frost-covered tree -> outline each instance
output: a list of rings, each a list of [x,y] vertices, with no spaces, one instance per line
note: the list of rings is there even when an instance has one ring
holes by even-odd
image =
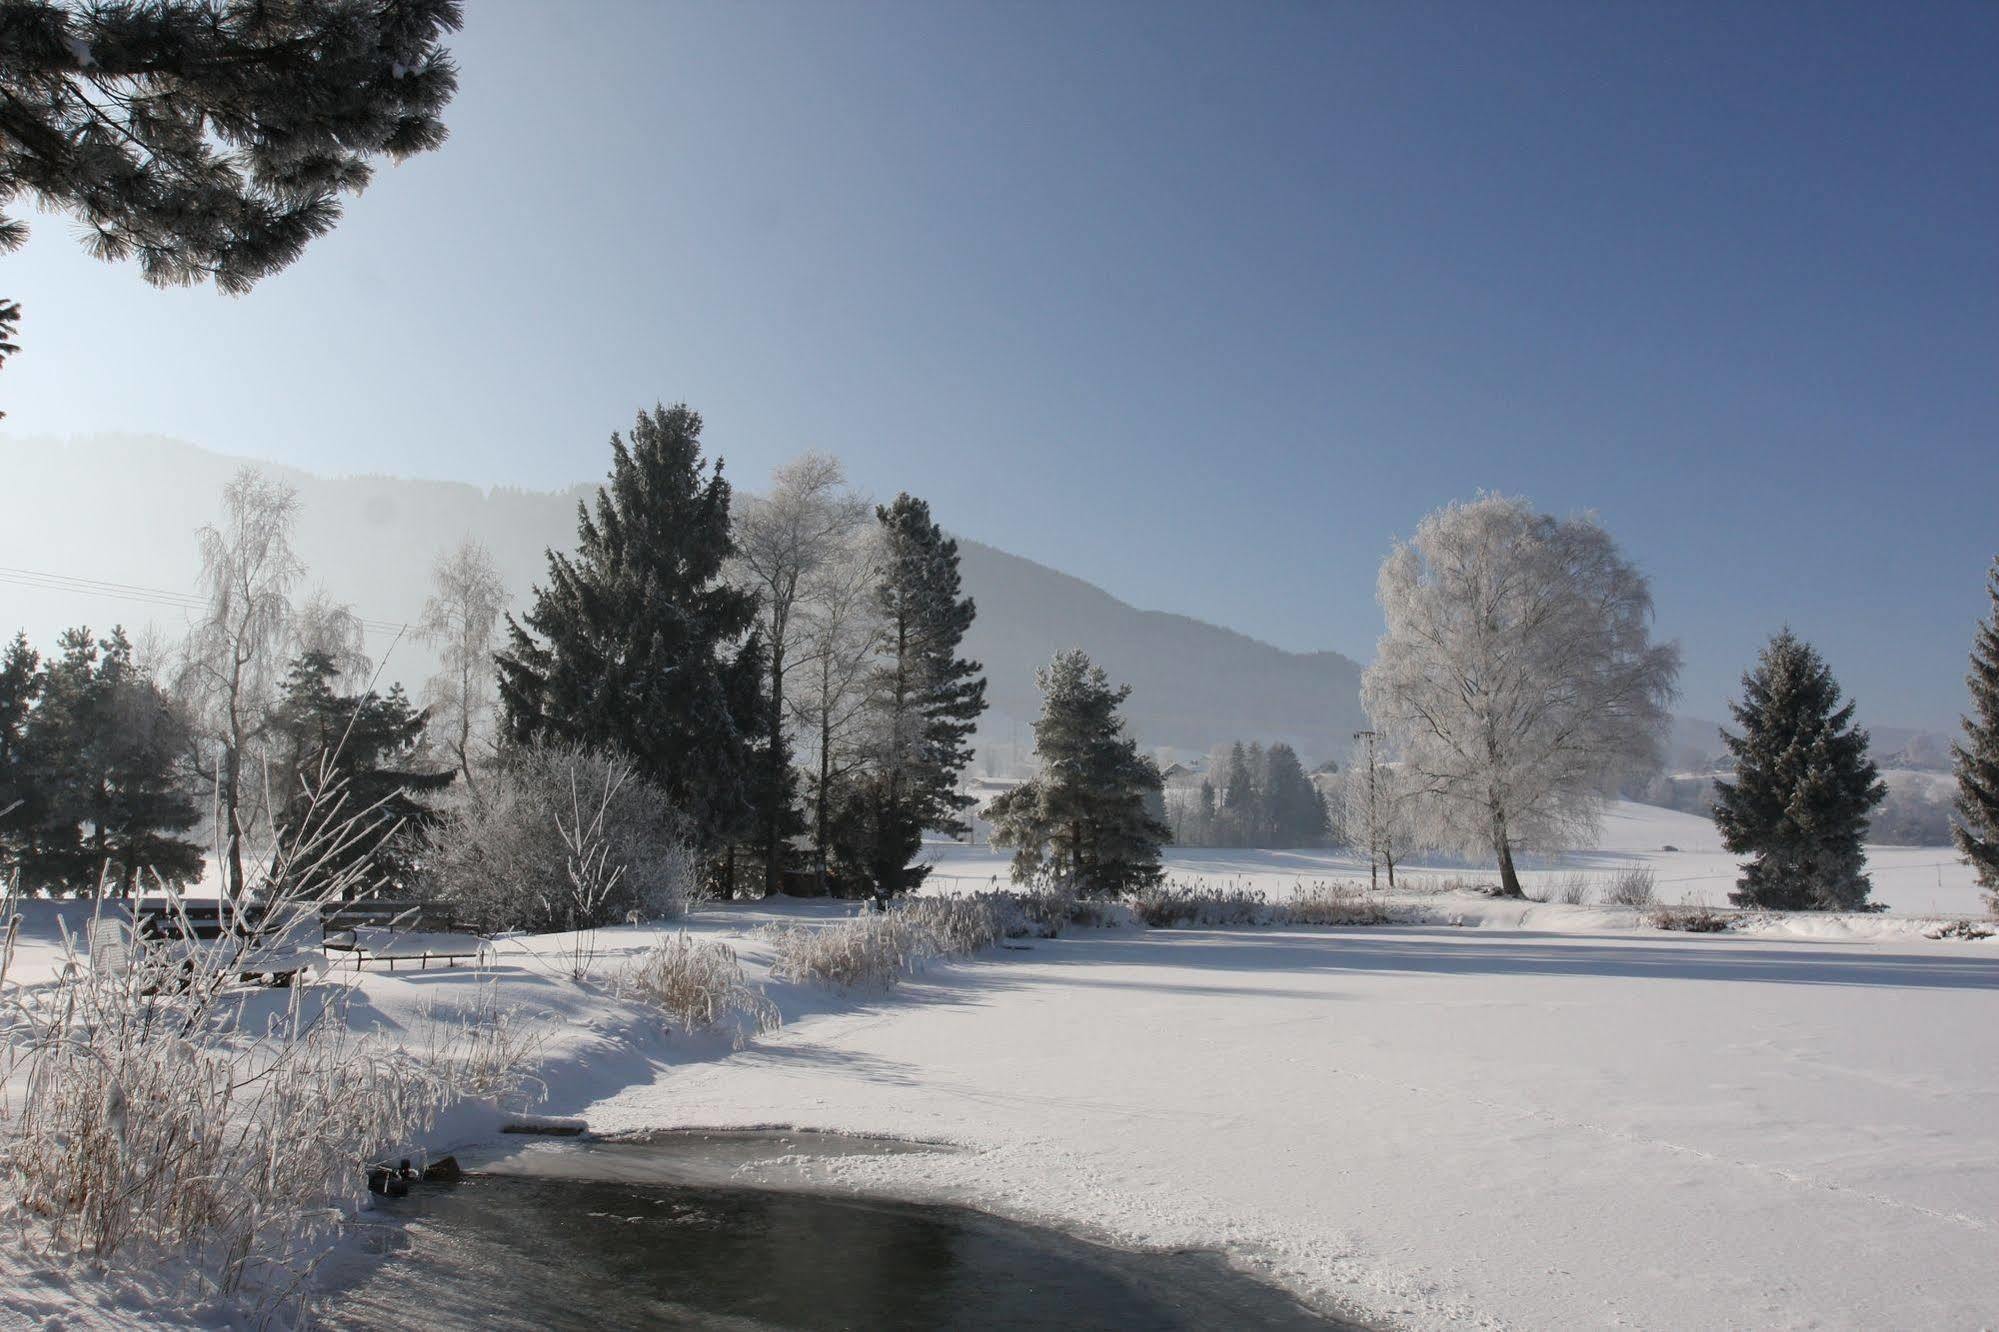
[[[1515,848],[1555,849],[1589,833],[1620,776],[1658,764],[1679,662],[1678,646],[1651,641],[1652,600],[1647,582],[1600,525],[1588,518],[1557,519],[1516,498],[1489,495],[1434,511],[1385,560],[1377,585],[1387,630],[1363,679],[1363,699],[1376,728],[1406,767],[1422,818],[1421,842],[1497,859],[1504,894],[1523,896],[1514,863]]]
[[[868,520],[871,505],[847,488],[844,472],[836,458],[808,453],[777,468],[768,494],[743,501],[735,526],[735,577],[757,594],[766,658],[768,732],[759,802],[767,892],[778,892],[785,846],[800,827],[786,722],[793,714],[788,693],[789,675],[801,665],[812,665],[803,642],[813,634],[802,611],[817,592],[840,592],[831,567],[845,559]]]
[[[497,656],[506,738],[516,744],[552,739],[623,752],[687,819],[696,844],[703,850],[730,848],[752,832],[761,749],[767,735],[763,653],[754,595],[723,580],[723,569],[734,552],[730,531],[731,491],[718,461],[711,466],[701,458],[701,416],[682,404],[639,414],[628,441],[614,432],[612,472],[591,507],[579,504],[578,549],[572,556],[549,552],[549,581],[535,588],[533,605],[518,622],[509,615],[509,648]]]
[[[993,824],[993,845],[1014,848],[1013,878],[1027,884],[1047,873],[1084,895],[1116,895],[1157,883],[1162,875],[1159,852],[1171,831],[1156,814],[1156,800],[1163,784],[1158,768],[1127,733],[1118,710],[1131,691],[1128,685],[1112,687],[1105,672],[1078,649],[1060,653],[1035,675],[1043,696],[1042,716],[1034,723],[1036,775],[990,802],[983,814]]]
[[[881,574],[882,544],[878,525],[866,521],[838,553],[821,564],[807,581],[797,611],[796,672],[786,700],[800,739],[810,806],[814,865],[824,889],[831,860],[834,816],[842,793],[866,764],[871,679],[880,637],[877,592]]]
[[[1729,707],[1741,734],[1722,731],[1721,739],[1736,761],[1733,779],[1715,781],[1713,817],[1728,851],[1751,856],[1730,899],[1737,905],[1787,910],[1865,910],[1870,889],[1862,846],[1870,813],[1887,792],[1868,753],[1868,734],[1853,724],[1854,704],[1842,701],[1840,688],[1820,654],[1785,628],[1763,649],[1756,667],[1743,677],[1743,698]]]
[[[862,737],[866,757],[842,793],[833,840],[843,867],[866,878],[880,895],[917,887],[924,871],[911,868],[926,830],[959,836],[968,828],[962,816],[973,800],[958,790],[958,778],[972,757],[971,739],[984,706],[985,682],[978,663],[958,656],[958,649],[976,614],[973,599],[962,596],[957,543],[943,535],[925,502],[902,493],[891,505],[877,507],[880,549],[875,598],[876,643]]]
[[[479,542],[469,539],[438,559],[432,571],[432,591],[425,603],[418,625],[418,638],[439,652],[440,670],[425,684],[424,697],[435,721],[433,728],[469,790],[476,794],[474,754],[489,748],[494,698],[494,656],[500,619],[506,609],[505,586],[489,551]]]
[[[1389,888],[1394,889],[1396,867],[1411,852],[1419,822],[1411,773],[1400,763],[1381,762],[1378,752],[1364,740],[1357,742],[1350,762],[1338,788],[1343,833],[1351,849],[1369,856],[1371,882],[1377,882],[1384,870]]]
[[[365,628],[350,604],[338,601],[323,587],[318,587],[297,604],[291,615],[291,653],[294,658],[309,654],[321,655],[331,663],[339,681],[347,685],[358,685],[366,680],[373,666],[365,648]]]
[[[294,489],[245,467],[225,487],[223,523],[202,528],[199,537],[206,605],[185,646],[176,691],[191,704],[201,742],[198,751],[202,775],[215,794],[227,893],[239,897],[244,887],[243,844],[260,792],[250,780],[253,754],[264,734],[274,702],[282,658],[292,632],[291,594],[304,571],[291,543],[299,504]]]
[[[1994,911],[1999,913],[1999,558],[1987,574],[1991,613],[1976,629],[1967,683],[1971,694],[1972,712],[1962,720],[1964,739],[1951,747],[1958,790],[1956,804],[1959,821],[1953,832],[1956,845],[1971,866]]]
[[[76,217],[89,251],[107,262],[135,258],[146,281],[181,286],[212,278],[220,289],[236,294],[290,263],[339,220],[342,197],[365,188],[378,157],[398,161],[441,145],[447,133],[439,115],[456,89],[456,70],[439,42],[461,23],[459,0],[287,0],[283,3],[221,3],[216,0],[9,0],[0,6],[0,207],[26,195],[44,208]],[[17,249],[28,235],[23,222],[0,215],[0,252]]]

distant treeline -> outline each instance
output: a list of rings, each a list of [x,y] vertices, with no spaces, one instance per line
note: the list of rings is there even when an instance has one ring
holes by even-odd
[[[1222,847],[1286,848],[1327,845],[1332,839],[1332,826],[1324,796],[1290,745],[1280,742],[1268,746],[1238,741],[1214,749],[1201,774],[1181,777],[1169,786],[1166,797],[1167,820],[1177,844]]]

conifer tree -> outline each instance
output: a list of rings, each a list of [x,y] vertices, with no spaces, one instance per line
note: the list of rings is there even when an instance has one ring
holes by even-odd
[[[27,725],[43,683],[40,654],[29,644],[24,630],[17,633],[0,660],[0,879],[8,876],[19,869],[21,856],[27,850],[37,818],[34,806],[38,793],[31,775],[27,737]]]
[[[972,757],[971,738],[984,707],[985,682],[979,664],[956,655],[976,613],[973,600],[962,596],[957,546],[931,518],[928,503],[905,494],[875,512],[879,526],[876,663],[869,682],[865,764],[843,795],[833,834],[835,857],[844,875],[865,878],[880,896],[918,887],[925,871],[911,867],[926,830],[958,836],[968,829],[962,813],[973,801],[958,791],[958,777]]]
[[[1126,732],[1118,710],[1131,691],[1128,685],[1112,688],[1105,672],[1078,649],[1058,654],[1050,665],[1036,672],[1043,695],[1043,713],[1034,725],[1037,776],[990,802],[984,814],[993,824],[993,845],[1014,848],[1013,878],[1026,884],[1046,870],[1086,895],[1116,895],[1158,882],[1162,875],[1158,851],[1171,832],[1150,808],[1163,785],[1158,769]]]
[[[103,654],[94,693],[93,743],[86,752],[92,759],[85,815],[91,829],[91,869],[128,897],[146,882],[185,886],[199,877],[203,861],[201,845],[183,835],[197,824],[201,812],[185,786],[182,761],[193,739],[189,719],[135,662],[132,646],[121,628],[115,628],[111,637],[99,643]]]
[[[458,774],[449,765],[427,762],[421,751],[428,713],[413,707],[398,684],[384,696],[372,690],[342,694],[335,687],[342,674],[338,662],[322,651],[306,651],[291,663],[274,723],[289,773],[276,821],[279,852],[290,860],[279,873],[322,882],[340,877],[377,892],[404,888],[414,875],[410,849],[416,833],[436,820],[424,797],[448,786]]]
[[[1958,819],[1952,835],[1994,910],[1999,912],[1999,559],[1995,559],[1987,580],[1992,613],[1977,627],[1967,679],[1973,710],[1962,722],[1964,740],[1951,747],[1959,792],[1955,803]]]
[[[549,578],[520,622],[508,616],[510,648],[497,656],[506,739],[519,744],[550,738],[620,750],[670,796],[705,849],[719,849],[749,835],[766,726],[763,645],[754,631],[756,597],[721,578],[730,554],[730,490],[719,463],[705,465],[700,450],[701,417],[683,404],[639,413],[629,440],[612,434],[613,468],[592,509],[579,504],[578,548],[572,556],[549,552]]]
[[[1278,847],[1296,847],[1317,844],[1328,832],[1326,806],[1317,788],[1306,773],[1294,749],[1286,743],[1277,742],[1265,752],[1266,778],[1262,795],[1267,807],[1264,821],[1270,830],[1267,844]]]
[[[1714,817],[1728,851],[1751,856],[1730,899],[1737,905],[1775,909],[1867,910],[1870,889],[1862,846],[1870,813],[1887,792],[1868,753],[1868,734],[1853,724],[1854,704],[1842,701],[1840,688],[1819,653],[1785,628],[1765,647],[1754,670],[1744,676],[1742,701],[1729,705],[1741,735],[1723,731],[1721,738],[1736,761],[1735,778],[1715,782]]]
[[[75,0],[10,0],[0,7],[0,206],[27,194],[44,208],[76,217],[94,256],[112,261],[135,257],[149,283],[183,286],[207,278],[234,294],[287,265],[340,218],[341,198],[366,186],[376,157],[398,161],[441,145],[447,132],[438,116],[456,89],[456,70],[439,40],[461,24],[459,0],[289,0],[282,4],[217,4],[210,0],[151,0],[144,4]],[[24,223],[0,215],[0,252],[17,249],[28,235]],[[0,333],[19,310],[0,301]]]
[[[105,884],[129,895],[143,877],[182,885],[200,875],[201,847],[180,835],[197,823],[200,810],[182,785],[180,764],[191,740],[187,721],[135,662],[132,646],[121,628],[99,641],[84,627],[63,633],[57,657],[49,663],[35,691],[40,699],[19,735],[32,787],[29,833],[16,858],[24,876],[34,887],[88,893]]]

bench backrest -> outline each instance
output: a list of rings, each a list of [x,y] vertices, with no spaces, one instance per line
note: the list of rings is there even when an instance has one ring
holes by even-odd
[[[444,932],[471,932],[461,925],[450,907],[444,904],[374,900],[324,904],[320,911],[321,926],[329,933],[364,927],[384,928],[403,933]]]

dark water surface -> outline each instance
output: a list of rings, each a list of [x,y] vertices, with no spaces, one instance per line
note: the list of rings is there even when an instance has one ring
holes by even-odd
[[[391,1253],[331,1296],[326,1323],[345,1329],[616,1329],[620,1328],[973,1329],[1074,1328],[1199,1329],[1340,1327],[1207,1254],[1133,1254],[959,1208],[754,1189],[524,1175],[473,1175],[454,1185],[421,1186],[410,1198],[385,1202],[374,1242]]]

